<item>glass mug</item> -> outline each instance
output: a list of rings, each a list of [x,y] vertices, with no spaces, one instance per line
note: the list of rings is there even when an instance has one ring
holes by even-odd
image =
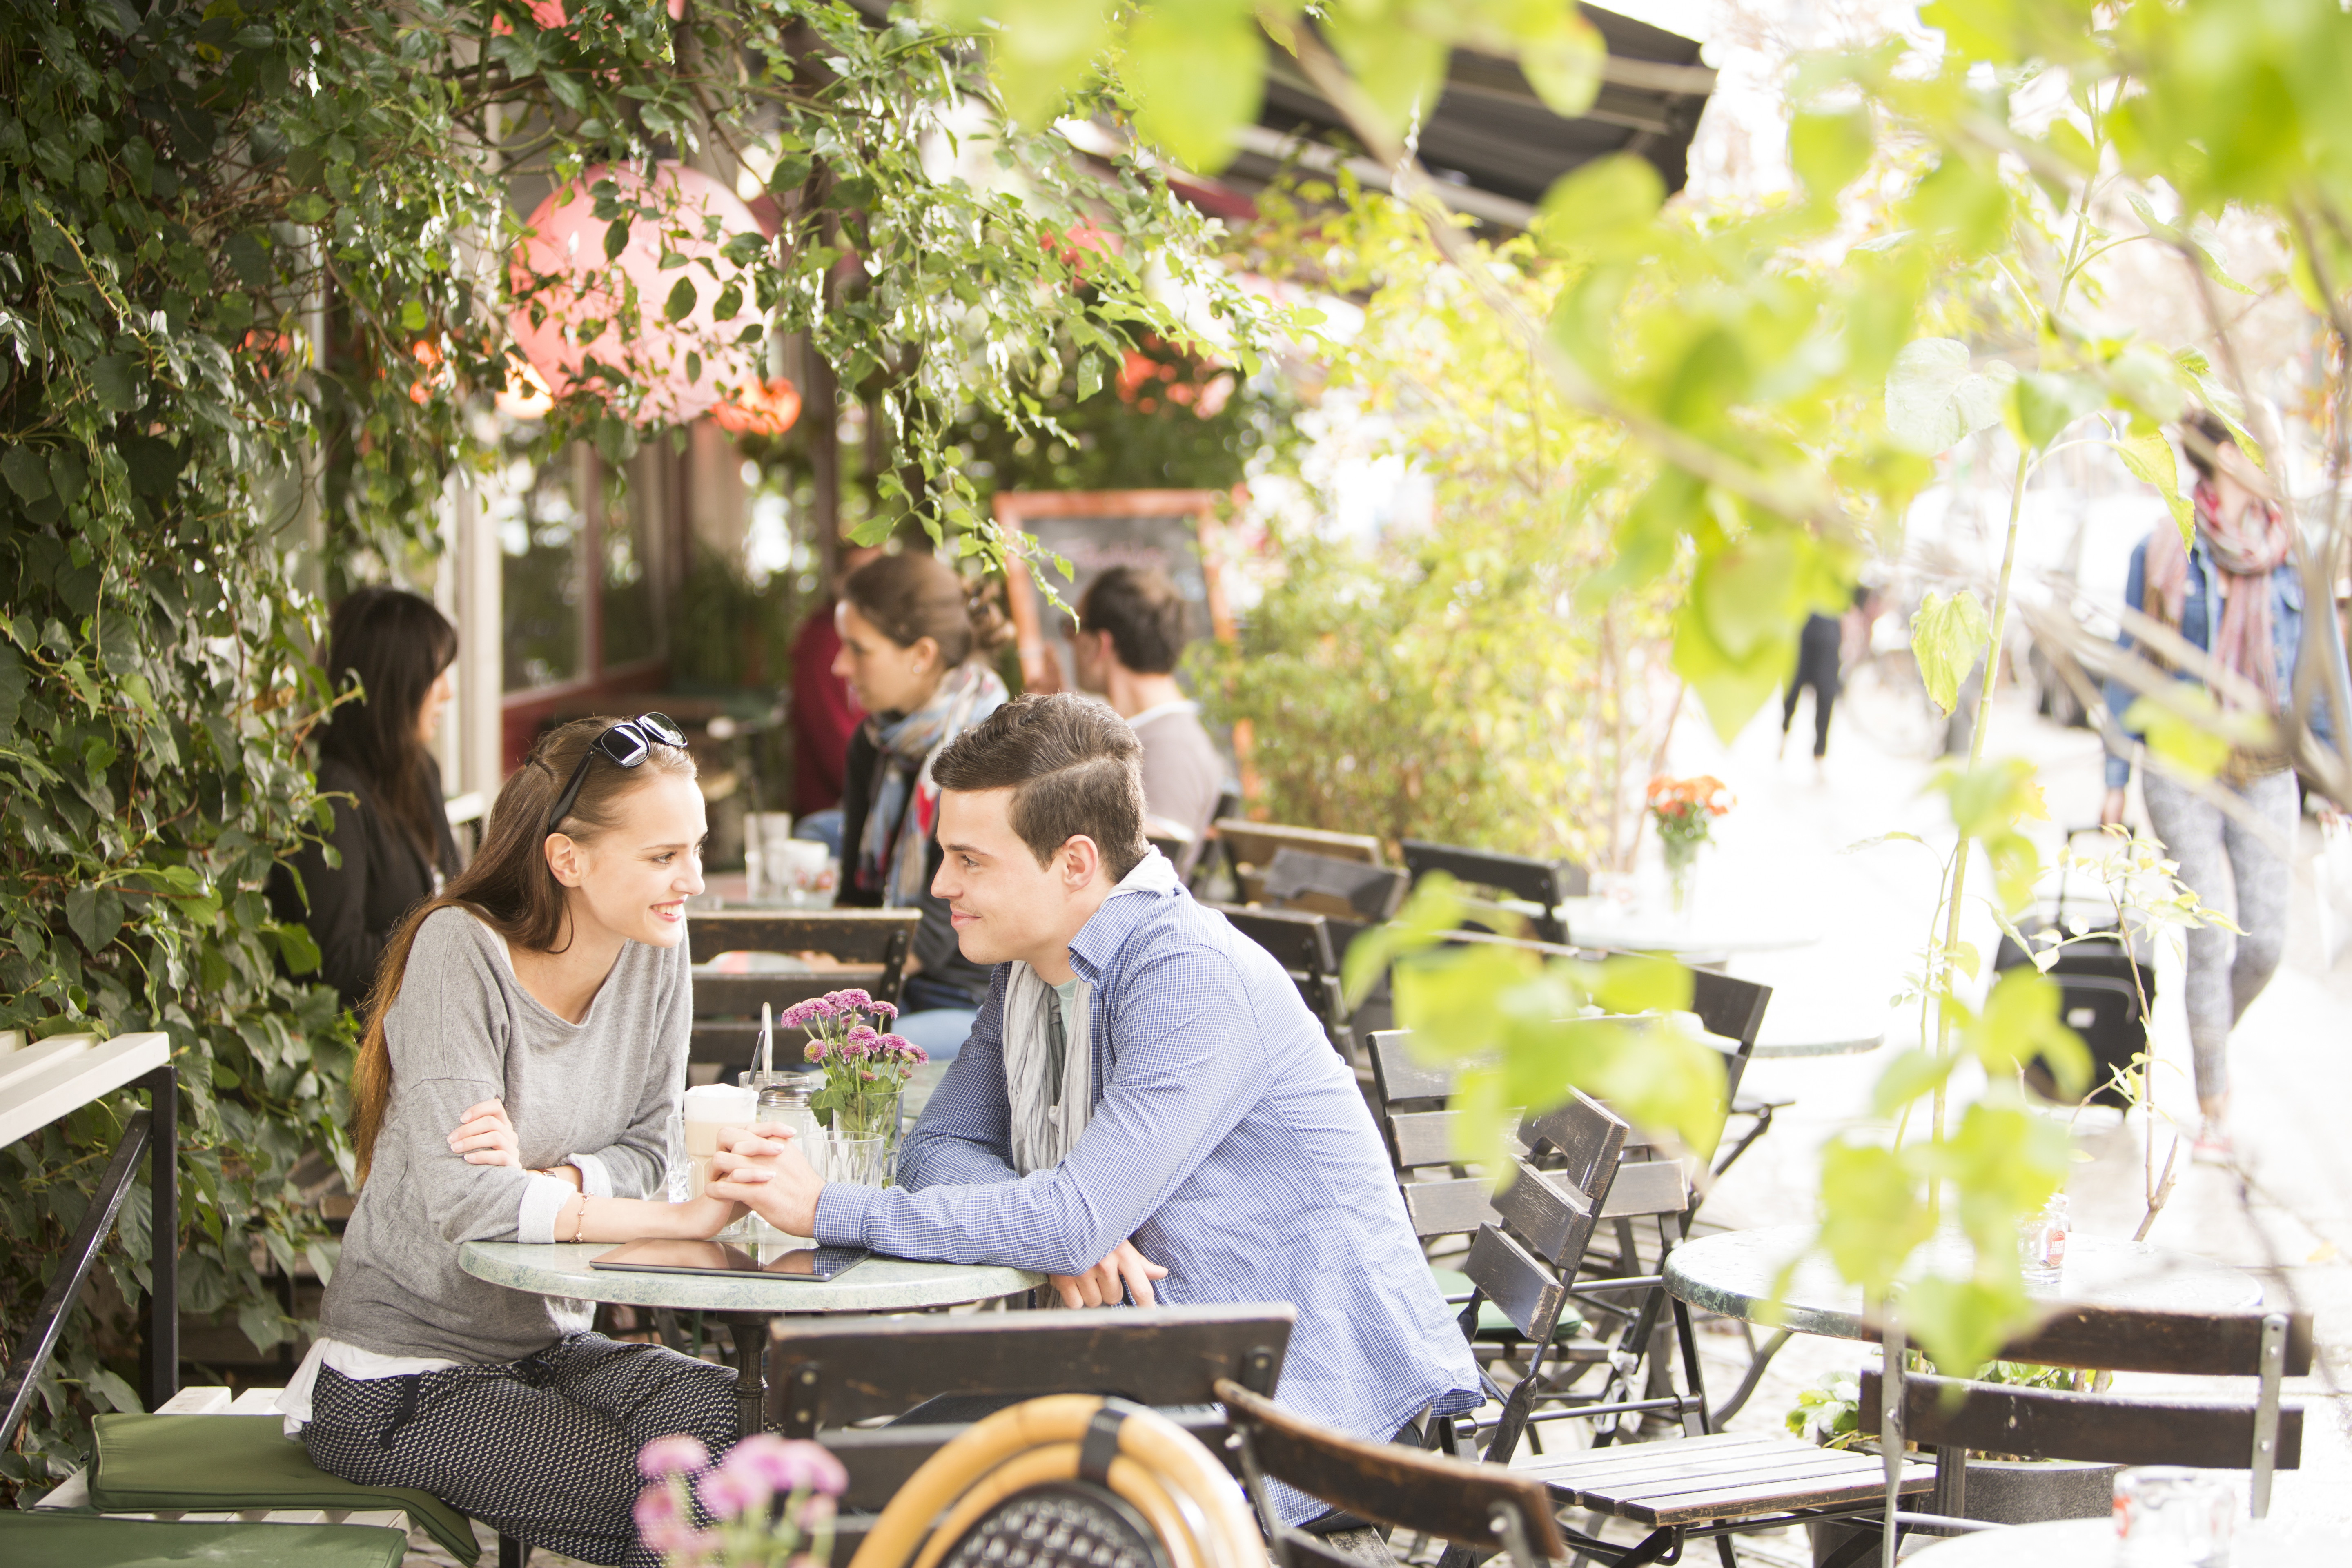
[[[757,1091],[741,1086],[714,1084],[691,1087],[685,1091],[683,1113],[684,1141],[692,1173],[688,1199],[701,1196],[711,1176],[712,1161],[719,1150],[719,1136],[724,1129],[747,1130],[755,1122]]]
[[[2231,1534],[2239,1505],[2235,1489],[2227,1480],[2200,1470],[2179,1467],[2136,1467],[2120,1471],[2114,1481],[2113,1508],[2118,1541],[2116,1563],[2122,1568],[2218,1568],[2229,1563]]]

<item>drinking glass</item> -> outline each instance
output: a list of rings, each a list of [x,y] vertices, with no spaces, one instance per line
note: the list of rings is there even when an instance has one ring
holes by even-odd
[[[887,1141],[879,1136],[849,1136],[828,1132],[820,1144],[824,1160],[818,1171],[824,1181],[878,1188],[885,1184]]]
[[[2227,1481],[2206,1472],[2182,1467],[2139,1467],[2120,1470],[2114,1482],[2113,1505],[2119,1543],[2116,1560],[2121,1568],[2217,1568],[2230,1562],[2231,1538],[2239,1503],[2234,1489]]]

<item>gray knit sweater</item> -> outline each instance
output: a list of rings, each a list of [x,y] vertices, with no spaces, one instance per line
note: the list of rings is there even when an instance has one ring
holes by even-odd
[[[615,1196],[657,1195],[663,1189],[667,1119],[684,1087],[692,1006],[687,951],[627,942],[582,1024],[565,1022],[520,987],[499,937],[464,909],[436,910],[419,929],[384,1028],[394,1073],[389,1108],[320,1314],[323,1335],[379,1353],[481,1364],[514,1362],[588,1324],[588,1304],[514,1290],[478,1280],[458,1267],[461,1243],[550,1238],[519,1232],[526,1215],[545,1226],[558,1198],[553,1179],[529,1173],[592,1153]],[[523,1167],[468,1165],[446,1142],[466,1109],[491,1097],[502,1100],[518,1136]]]

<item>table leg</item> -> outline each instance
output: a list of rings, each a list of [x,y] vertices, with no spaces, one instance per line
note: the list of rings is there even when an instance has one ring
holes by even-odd
[[[738,1364],[739,1436],[748,1436],[764,1429],[765,1381],[764,1364],[770,1331],[770,1320],[767,1314],[729,1314],[726,1319],[735,1342]]]

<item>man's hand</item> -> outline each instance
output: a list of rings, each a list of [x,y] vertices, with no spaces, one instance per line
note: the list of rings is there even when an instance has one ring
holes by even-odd
[[[495,1099],[478,1103],[463,1112],[460,1124],[447,1137],[450,1149],[461,1154],[467,1163],[480,1165],[509,1165],[520,1170],[518,1138],[501,1102]]]
[[[2104,826],[2122,823],[2126,813],[2126,788],[2110,788],[2104,796],[2099,817],[2100,824]]]
[[[1150,1307],[1156,1304],[1152,1283],[1166,1277],[1171,1270],[1146,1258],[1130,1241],[1124,1241],[1099,1264],[1079,1276],[1049,1276],[1049,1283],[1057,1290],[1066,1307],[1076,1308],[1121,1304],[1123,1294],[1131,1295],[1137,1307]]]
[[[721,1130],[707,1194],[744,1205],[778,1229],[794,1237],[814,1236],[815,1209],[824,1184],[812,1170],[789,1127],[763,1123],[746,1130]]]

